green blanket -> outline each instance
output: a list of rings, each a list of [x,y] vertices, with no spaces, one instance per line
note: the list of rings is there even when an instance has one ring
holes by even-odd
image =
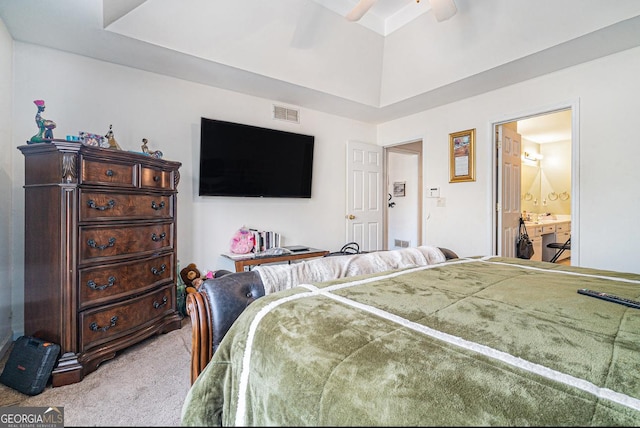
[[[475,426],[484,425],[587,426],[640,425],[640,310],[576,293],[578,288],[587,288],[636,300],[640,299],[640,275],[564,266],[525,260],[490,257],[455,260],[441,264],[298,287],[258,299],[245,310],[227,334],[213,358],[192,387],[183,406],[182,425],[267,426],[374,426]]]

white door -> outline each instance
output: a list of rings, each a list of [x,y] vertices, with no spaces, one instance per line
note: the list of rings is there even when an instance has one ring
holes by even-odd
[[[519,229],[519,221],[521,214],[520,190],[521,184],[521,136],[515,131],[500,124],[497,128],[498,162],[499,169],[498,176],[498,193],[499,197],[498,230],[500,234],[497,239],[498,245],[497,254],[504,257],[515,257],[515,245]]]
[[[346,242],[358,242],[361,251],[374,251],[383,249],[383,211],[385,200],[383,186],[383,150],[381,146],[359,142],[347,141],[347,187]]]

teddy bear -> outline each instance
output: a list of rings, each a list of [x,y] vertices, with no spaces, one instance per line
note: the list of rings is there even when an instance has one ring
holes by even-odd
[[[180,276],[186,287],[186,293],[192,293],[197,291],[197,287],[202,283],[201,273],[200,272],[194,263],[190,263],[184,268],[180,272]]]

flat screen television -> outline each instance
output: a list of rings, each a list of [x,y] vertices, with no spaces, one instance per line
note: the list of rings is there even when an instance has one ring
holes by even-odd
[[[242,124],[211,119],[202,117],[201,125],[199,188],[199,196],[261,197],[274,198],[311,198],[314,144],[314,136],[288,132]]]

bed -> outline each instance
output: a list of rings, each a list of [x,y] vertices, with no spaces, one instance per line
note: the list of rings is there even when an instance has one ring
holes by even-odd
[[[183,406],[182,424],[204,426],[505,426],[522,425],[549,426],[640,426],[640,309],[580,294],[577,289],[587,288],[635,300],[640,297],[640,275],[497,257],[475,257],[445,260],[441,262],[299,285],[254,299],[240,312],[193,383]]]

